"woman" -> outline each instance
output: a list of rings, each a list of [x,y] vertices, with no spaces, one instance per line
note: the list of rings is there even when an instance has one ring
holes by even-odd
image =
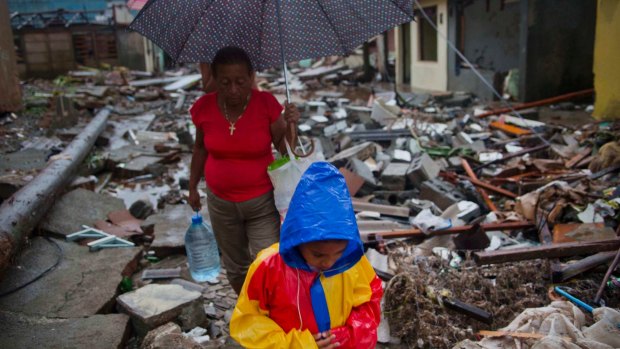
[[[286,154],[285,137],[290,144],[294,144],[296,124],[299,119],[299,112],[293,104],[286,103],[284,109],[271,94],[252,89],[255,74],[250,59],[242,49],[235,47],[225,47],[218,51],[211,64],[211,69],[215,83],[215,92],[207,94],[198,99],[189,111],[196,128],[196,141],[193,148],[190,173],[189,203],[194,210],[201,210],[201,204],[197,186],[204,173],[207,186],[207,201],[210,218],[230,284],[237,294],[240,292],[249,266],[258,252],[279,240],[280,217],[275,207],[272,184],[267,173],[267,167],[273,160],[271,144],[282,153]]]

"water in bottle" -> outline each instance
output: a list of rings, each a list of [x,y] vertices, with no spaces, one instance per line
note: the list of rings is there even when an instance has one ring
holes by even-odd
[[[192,217],[192,222],[185,235],[185,243],[189,266],[190,273],[193,279],[198,282],[211,281],[215,280],[220,272],[220,258],[217,245],[212,228],[208,222],[204,222],[200,214],[197,212]]]

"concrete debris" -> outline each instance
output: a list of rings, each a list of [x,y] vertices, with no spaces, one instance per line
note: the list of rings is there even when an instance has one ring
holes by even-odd
[[[179,285],[169,285],[151,284],[120,296],[117,299],[119,310],[128,314],[132,318],[132,322],[137,332],[144,336],[148,331],[173,320],[180,319],[182,328],[189,329],[201,325],[206,319],[201,301],[201,293],[187,290]]]
[[[355,53],[346,58],[326,58],[289,64],[290,96],[301,112],[298,132],[313,139],[316,150],[343,173],[353,202],[359,227],[370,260],[386,283],[380,340],[389,346],[451,348],[459,341],[474,340],[478,331],[494,331],[506,325],[527,308],[546,306],[549,280],[572,281],[582,299],[590,299],[605,279],[599,267],[613,260],[609,247],[617,239],[620,216],[620,122],[590,122],[588,104],[568,103],[551,107],[524,105],[518,116],[498,102],[488,102],[471,93],[423,91],[366,81],[376,74],[365,72],[363,56]],[[138,246],[89,252],[85,242],[56,241],[64,255],[54,271],[25,288],[0,298],[1,316],[16,324],[0,342],[8,347],[35,347],[54,340],[46,323],[36,320],[31,341],[15,337],[24,321],[15,318],[14,312],[58,322],[58,328],[76,328],[88,335],[75,318],[87,323],[107,323],[111,316],[118,317],[118,329],[103,325],[102,338],[116,332],[108,347],[177,348],[236,347],[228,335],[228,322],[237,299],[222,270],[218,282],[197,284],[189,278],[183,238],[192,212],[186,201],[192,147],[196,131],[187,110],[202,94],[197,66],[190,64],[159,75],[122,68],[90,68],[70,72],[61,81],[30,80],[23,83],[25,109],[0,117],[0,202],[10,204],[12,195],[35,178],[50,163],[63,160],[61,152],[86,126],[97,108],[108,105],[113,113],[67,191],[54,204],[38,227],[40,234],[64,237],[89,225]],[[22,254],[24,261],[8,272],[0,287],[0,294],[29,280],[55,261],[54,246],[38,236]],[[257,86],[270,91],[281,101],[286,100],[281,72],[274,70],[257,73]],[[448,304],[464,304],[494,315],[494,325],[483,324],[469,313],[442,306]],[[608,288],[602,298],[607,306],[618,307],[618,289]],[[562,257],[561,244],[572,244],[570,257],[547,258],[536,250]],[[479,266],[472,259],[483,256],[489,265]],[[125,315],[111,313],[114,306],[131,317],[131,326]],[[508,254],[517,262],[497,263]],[[207,189],[203,181],[198,185],[203,197]],[[38,255],[39,264],[28,261]]]

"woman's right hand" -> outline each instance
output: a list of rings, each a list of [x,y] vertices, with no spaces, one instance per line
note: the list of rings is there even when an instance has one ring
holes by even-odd
[[[190,189],[189,194],[188,202],[194,211],[199,212],[201,209],[201,205],[200,196],[197,189]]]
[[[313,335],[317,345],[319,349],[334,349],[338,347],[340,343],[336,342],[332,342],[335,340],[335,335],[331,334],[331,331],[326,331],[328,332],[318,333],[314,335]]]

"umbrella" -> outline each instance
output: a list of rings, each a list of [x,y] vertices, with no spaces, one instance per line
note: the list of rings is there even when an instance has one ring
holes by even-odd
[[[139,32],[163,49],[177,62],[211,62],[218,50],[226,46],[237,46],[247,51],[256,71],[283,65],[287,97],[290,101],[286,68],[286,62],[335,55],[347,55],[370,38],[403,23],[413,20],[413,0],[149,0],[130,25],[130,29]]]
[[[282,65],[283,63],[334,55],[347,55],[370,38],[403,23],[413,20],[413,0],[150,0],[132,22],[130,28],[144,35],[164,50],[177,62],[211,62],[219,48],[227,46],[237,46],[245,50],[251,58],[255,69],[261,70]]]

